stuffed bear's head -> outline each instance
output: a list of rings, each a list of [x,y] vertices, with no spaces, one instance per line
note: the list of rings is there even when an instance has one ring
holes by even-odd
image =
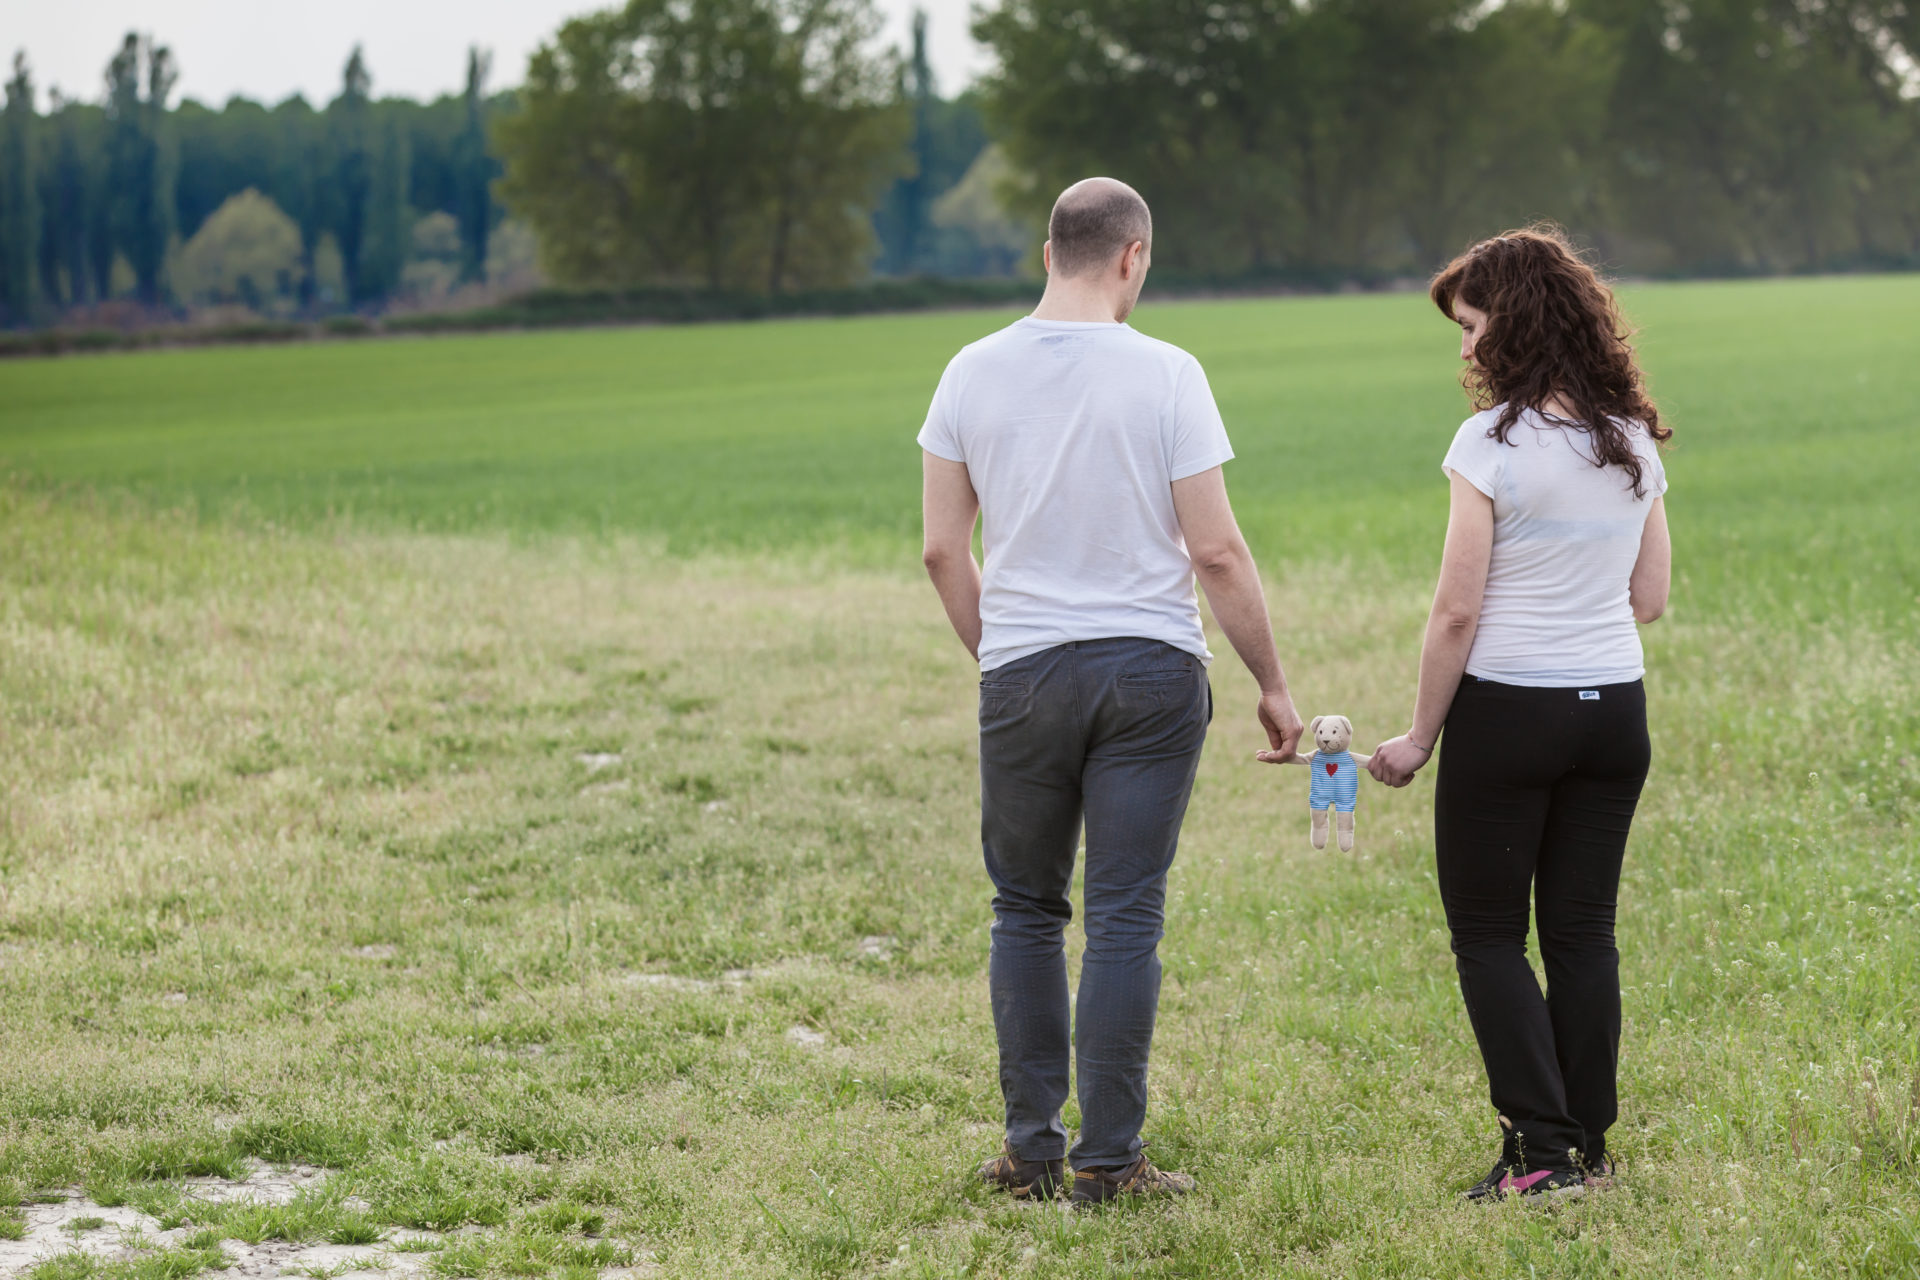
[[[1308,730],[1320,751],[1329,754],[1336,754],[1347,750],[1351,746],[1353,732],[1350,720],[1342,715],[1315,716]]]

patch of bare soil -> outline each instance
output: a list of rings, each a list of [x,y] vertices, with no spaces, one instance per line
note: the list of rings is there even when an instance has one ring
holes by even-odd
[[[38,1264],[59,1255],[80,1251],[108,1263],[130,1261],[153,1251],[175,1245],[200,1229],[190,1225],[163,1231],[158,1220],[130,1206],[108,1207],[93,1201],[78,1187],[45,1193],[46,1202],[23,1206],[27,1229],[21,1241],[0,1239],[0,1279],[19,1276]],[[221,1247],[230,1264],[221,1276],[250,1278],[333,1274],[344,1280],[398,1280],[427,1273],[437,1245],[448,1237],[429,1231],[396,1228],[377,1244],[352,1246],[307,1242],[222,1240]],[[188,1197],[212,1204],[243,1202],[278,1205],[325,1181],[328,1171],[309,1166],[275,1168],[258,1163],[244,1178],[193,1177],[182,1183]],[[604,1280],[619,1280],[653,1274],[650,1260],[633,1267],[607,1269]],[[453,1234],[478,1232],[471,1226]]]

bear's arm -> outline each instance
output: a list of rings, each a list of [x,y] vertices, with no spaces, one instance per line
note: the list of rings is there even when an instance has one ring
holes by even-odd
[[[1350,752],[1351,757],[1359,767],[1363,769],[1367,768],[1371,758],[1370,754]]]

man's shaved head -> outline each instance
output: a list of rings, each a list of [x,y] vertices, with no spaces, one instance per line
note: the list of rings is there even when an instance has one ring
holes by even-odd
[[[1058,197],[1050,215],[1049,234],[1052,272],[1067,278],[1107,267],[1123,250],[1136,241],[1151,247],[1151,217],[1147,204],[1135,190],[1121,181],[1104,177],[1092,177],[1073,184]]]

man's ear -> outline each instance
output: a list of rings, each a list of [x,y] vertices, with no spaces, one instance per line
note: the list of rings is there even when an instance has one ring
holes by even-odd
[[[1043,263],[1043,273],[1051,275],[1051,242],[1049,240],[1043,243],[1042,253]]]
[[[1140,270],[1139,261],[1144,249],[1144,242],[1136,240],[1123,249],[1120,262],[1122,280],[1131,280]]]
[[[1315,716],[1309,725],[1308,730],[1309,734],[1316,733],[1319,726],[1325,718],[1324,716]]]

